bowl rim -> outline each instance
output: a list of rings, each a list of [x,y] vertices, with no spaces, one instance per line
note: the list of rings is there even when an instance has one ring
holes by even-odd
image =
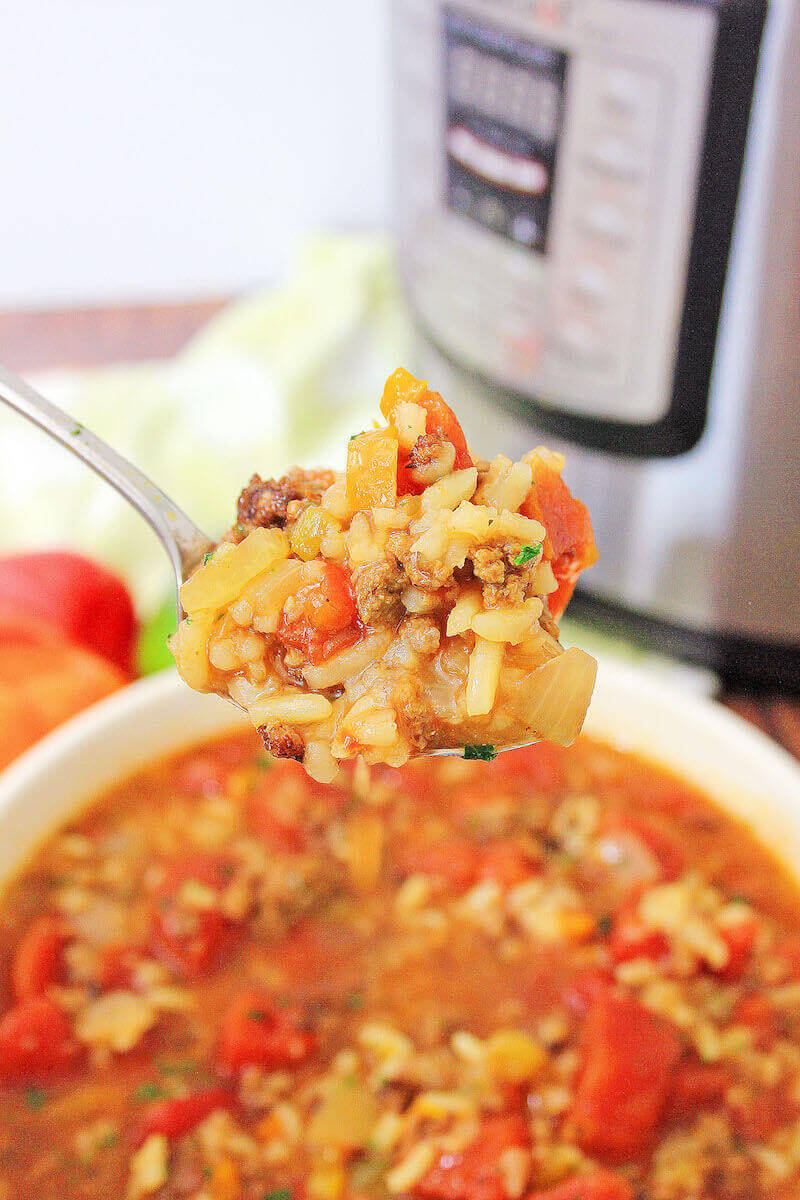
[[[600,656],[597,687],[584,732],[621,749],[639,753],[695,784],[753,829],[754,834],[800,879],[800,764],[783,747],[714,700],[684,690],[647,667]],[[249,727],[239,711],[222,699],[192,692],[172,668],[133,683],[92,706],[57,728],[0,772],[0,830],[11,836],[25,826],[18,807],[58,776],[59,766],[73,767],[80,753],[121,742],[124,728],[137,720],[146,726],[148,709],[187,713],[185,736],[167,736],[165,748],[134,749],[132,759],[102,784],[79,789],[85,805],[150,762],[200,742]],[[20,865],[40,841],[82,807],[79,800],[46,805],[53,818],[32,821],[40,830],[26,848],[14,841],[4,856]],[[617,726],[616,709],[635,715],[636,733],[630,737]],[[749,777],[739,792],[736,762]],[[682,731],[689,748],[676,735]],[[678,732],[670,741],[670,726]],[[0,878],[8,874],[0,863]]]

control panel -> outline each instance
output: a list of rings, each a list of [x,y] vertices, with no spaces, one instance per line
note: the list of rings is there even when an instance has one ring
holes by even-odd
[[[670,407],[718,18],[711,7],[656,0],[406,0],[395,7],[397,178],[402,270],[414,309],[433,342],[461,364],[545,410],[640,427],[661,421]]]

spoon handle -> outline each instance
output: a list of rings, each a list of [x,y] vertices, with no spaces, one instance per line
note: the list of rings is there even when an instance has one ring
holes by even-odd
[[[175,574],[177,587],[214,543],[195,526],[182,510],[142,472],[98,437],[45,398],[22,379],[0,365],[0,400],[48,434],[85,463],[114,488],[133,506],[155,531],[170,558]]]

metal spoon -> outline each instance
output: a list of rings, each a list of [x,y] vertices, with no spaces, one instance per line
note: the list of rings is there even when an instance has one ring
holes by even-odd
[[[0,366],[0,400],[40,428],[86,464],[121,494],[151,526],[169,556],[175,576],[176,598],[179,620],[182,615],[179,593],[180,586],[202,559],[203,555],[215,545],[164,492],[136,467],[102,440],[40,394],[21,378]]]
[[[167,552],[174,570],[178,619],[184,615],[180,601],[180,586],[215,543],[193,523],[185,513],[141,471],[97,436],[44,397],[20,377],[0,366],[0,400],[48,434],[87,465],[122,495],[151,526]],[[462,756],[463,752],[459,747],[428,751],[431,756]]]

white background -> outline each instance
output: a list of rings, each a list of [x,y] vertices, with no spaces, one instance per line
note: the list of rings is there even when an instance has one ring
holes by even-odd
[[[0,6],[0,308],[188,296],[245,287],[279,275],[296,235],[322,227],[374,227],[389,219],[388,0],[39,0],[8,0]]]

